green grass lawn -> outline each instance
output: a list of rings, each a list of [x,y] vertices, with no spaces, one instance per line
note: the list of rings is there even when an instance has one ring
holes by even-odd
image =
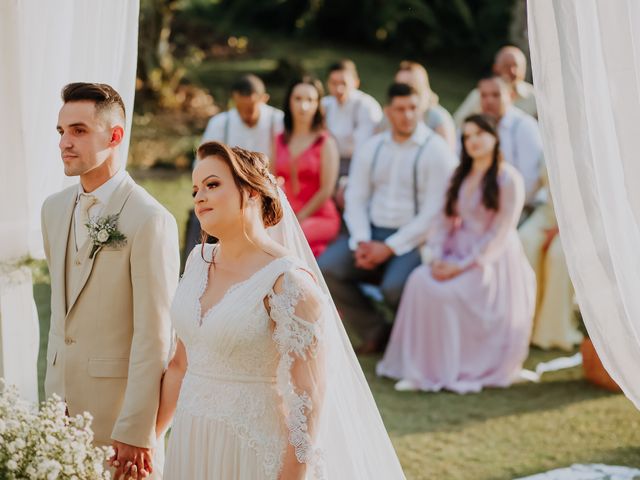
[[[374,368],[377,358],[366,357],[361,362],[408,479],[487,480],[510,479],[577,463],[601,463],[640,466],[640,414],[623,395],[606,392],[584,382],[580,368],[546,374],[540,384],[519,384],[506,389],[489,389],[478,394],[458,395],[447,393],[399,393],[394,391],[392,381],[375,377]],[[191,204],[189,176],[185,174],[175,177],[164,174],[134,174],[135,178],[174,214],[182,227]],[[34,289],[41,325],[40,386],[43,380],[49,317],[49,286],[45,278],[38,280]],[[531,368],[541,362],[563,354],[532,349],[526,366]]]

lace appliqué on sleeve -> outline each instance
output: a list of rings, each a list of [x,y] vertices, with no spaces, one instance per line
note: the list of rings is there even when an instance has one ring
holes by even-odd
[[[315,414],[313,398],[316,392],[311,392],[300,386],[300,379],[295,378],[293,371],[295,362],[311,362],[315,360],[322,337],[322,315],[309,321],[297,315],[296,308],[300,302],[305,300],[305,289],[290,271],[283,275],[282,291],[278,293],[272,292],[269,296],[270,314],[275,324],[273,338],[280,356],[276,376],[277,389],[282,398],[285,409],[286,423],[289,433],[289,442],[294,448],[297,461],[307,464],[313,474],[312,478],[324,479],[321,449],[314,448],[312,435],[309,428],[309,418]]]

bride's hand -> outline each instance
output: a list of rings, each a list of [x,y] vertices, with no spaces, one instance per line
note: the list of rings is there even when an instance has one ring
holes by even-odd
[[[456,264],[444,261],[433,261],[431,271],[433,278],[439,281],[445,281],[455,277],[461,273],[462,269],[456,265]]]

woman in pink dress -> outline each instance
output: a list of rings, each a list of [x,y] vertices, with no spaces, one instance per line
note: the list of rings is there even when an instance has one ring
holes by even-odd
[[[284,107],[284,119],[285,131],[276,137],[272,168],[275,174],[283,184],[283,188],[314,254],[317,258],[337,236],[340,228],[340,216],[332,198],[337,179],[339,164],[339,155],[335,141],[324,128],[324,115],[320,102],[323,93],[322,84],[317,80],[310,77],[304,77],[292,83],[288,91]]]
[[[517,379],[527,355],[535,303],[535,276],[525,256],[516,229],[524,201],[524,181],[514,167],[502,161],[495,123],[491,117],[475,115],[464,121],[461,162],[452,177],[443,213],[432,224],[429,240],[432,264],[417,267],[407,281],[389,344],[383,359],[377,366],[377,374],[400,380],[395,389],[434,391],[445,389],[459,393],[476,392],[485,387],[506,387]]]

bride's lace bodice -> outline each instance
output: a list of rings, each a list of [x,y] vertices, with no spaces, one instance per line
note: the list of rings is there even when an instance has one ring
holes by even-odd
[[[305,293],[299,282],[299,265],[293,256],[275,259],[248,279],[231,287],[221,300],[206,312],[201,312],[200,299],[207,286],[209,264],[202,259],[199,246],[188,263],[172,304],[172,317],[177,335],[186,347],[188,366],[182,385],[177,408],[178,412],[222,422],[254,448],[269,478],[276,478],[281,467],[288,439],[295,447],[296,455],[301,462],[313,463],[317,453],[313,451],[307,428],[307,417],[311,410],[307,393],[297,390],[292,375],[292,365],[296,360],[313,354],[321,328],[320,322],[308,321],[296,316],[295,306]],[[274,292],[274,283],[282,277],[282,287],[278,294]],[[211,258],[212,245],[205,245],[205,258]],[[264,304],[268,300],[269,312]]]

